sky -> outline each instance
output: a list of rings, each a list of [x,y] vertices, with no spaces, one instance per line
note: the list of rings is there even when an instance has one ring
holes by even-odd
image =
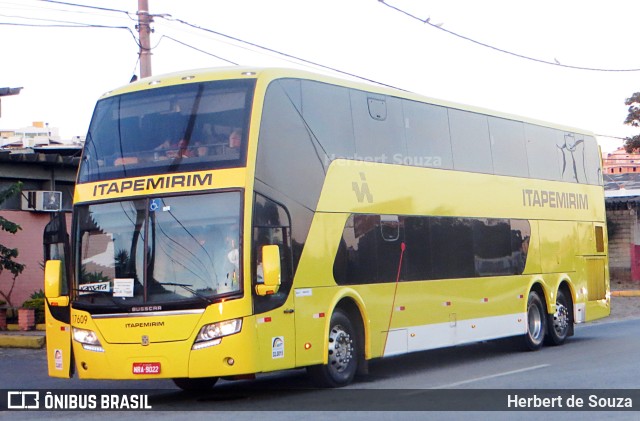
[[[233,65],[293,67],[338,76],[349,74],[432,97],[589,130],[595,133],[604,151],[611,151],[623,144],[622,138],[640,133],[640,129],[623,125],[628,110],[624,100],[640,89],[640,57],[637,53],[637,18],[640,14],[640,1],[552,0],[523,1],[501,0],[217,0],[148,0],[150,14],[155,15],[151,35],[153,75],[182,70]],[[86,134],[96,100],[105,92],[129,82],[133,74],[139,74],[136,22],[137,0],[72,0],[56,2],[39,0],[0,0],[0,87],[24,87],[19,95],[2,98],[0,130],[15,130],[38,120],[58,128],[63,139]],[[83,24],[91,27],[58,27]]]

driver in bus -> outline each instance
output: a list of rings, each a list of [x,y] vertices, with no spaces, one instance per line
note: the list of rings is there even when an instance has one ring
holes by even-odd
[[[193,150],[189,148],[189,142],[185,139],[180,139],[177,143],[171,143],[168,139],[153,150],[166,150],[165,154],[167,158],[184,158],[196,156],[196,154]]]

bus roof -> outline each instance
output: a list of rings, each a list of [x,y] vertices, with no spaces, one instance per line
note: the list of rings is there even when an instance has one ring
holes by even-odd
[[[101,98],[149,89],[203,81],[234,79],[257,79],[265,85],[276,79],[291,78],[306,79],[371,92],[377,94],[398,97],[431,104],[528,123],[586,135],[595,136],[591,131],[550,122],[480,107],[433,98],[397,88],[356,80],[344,79],[307,71],[289,68],[270,68],[235,66],[187,70],[148,77],[118,88],[103,94]]]

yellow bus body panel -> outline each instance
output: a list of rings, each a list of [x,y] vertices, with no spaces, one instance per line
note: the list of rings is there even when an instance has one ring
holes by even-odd
[[[577,323],[608,316],[610,310],[608,276],[605,272],[591,283],[602,285],[603,294],[590,297],[585,259],[595,260],[605,267],[607,250],[596,250],[593,227],[604,224],[604,204],[601,186],[596,186],[425,168],[405,167],[354,161],[336,160],[330,167],[294,282],[296,290],[296,320],[297,350],[304,350],[297,361],[299,366],[326,362],[326,338],[329,318],[339,297],[348,296],[362,309],[361,314],[366,334],[365,355],[370,358],[394,354],[384,349],[391,335],[404,342],[399,353],[525,333],[528,291],[537,284],[543,292],[548,313],[555,311],[555,296],[564,282],[571,292]],[[333,263],[345,223],[351,213],[505,218],[529,220],[531,228],[531,244],[524,275],[405,282],[364,285],[336,286],[333,276]],[[361,194],[366,185],[372,200]],[[342,294],[348,289],[354,294]]]

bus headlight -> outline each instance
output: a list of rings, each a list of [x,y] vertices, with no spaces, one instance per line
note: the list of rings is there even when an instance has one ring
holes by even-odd
[[[72,327],[73,337],[74,340],[82,344],[83,348],[90,351],[97,352],[104,352],[100,342],[95,332],[88,330]]]
[[[201,328],[191,349],[195,350],[217,345],[221,342],[222,337],[232,335],[240,332],[242,325],[242,319],[232,319],[234,320],[229,320],[206,325]]]

